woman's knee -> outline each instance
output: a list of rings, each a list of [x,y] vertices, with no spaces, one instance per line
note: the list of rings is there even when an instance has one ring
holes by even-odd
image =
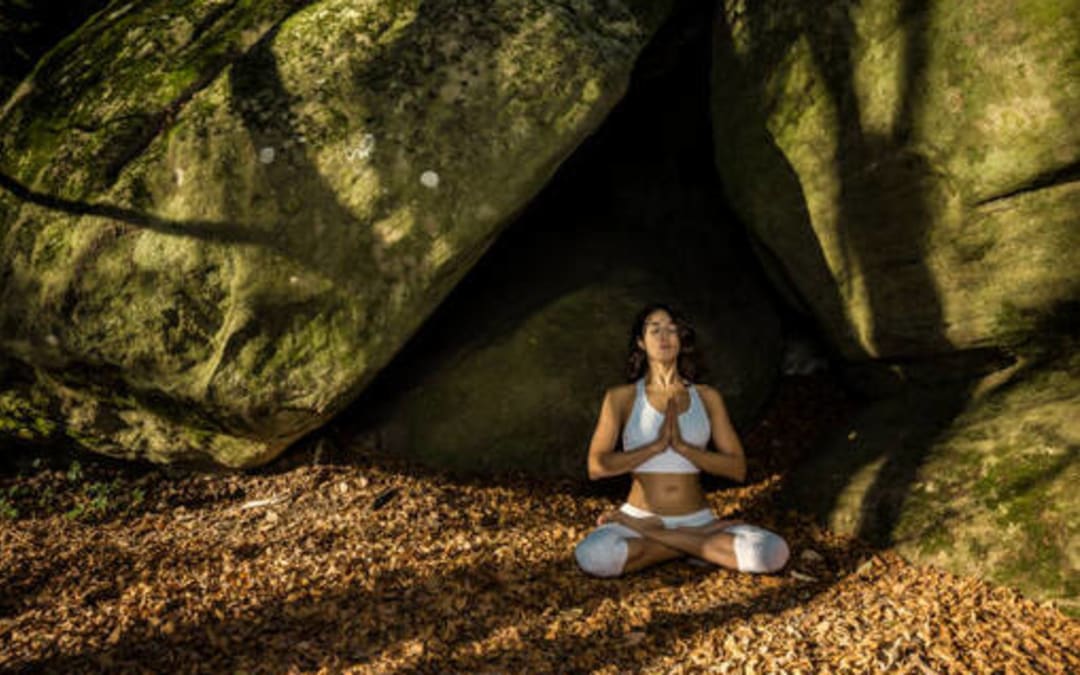
[[[612,531],[594,531],[576,546],[574,554],[579,567],[588,574],[599,577],[616,577],[623,573],[628,556],[628,543],[625,538]]]
[[[769,573],[778,571],[786,565],[790,556],[790,550],[784,539],[778,535],[762,528],[750,525],[737,525],[726,530],[734,536],[733,546],[739,571],[758,573]]]

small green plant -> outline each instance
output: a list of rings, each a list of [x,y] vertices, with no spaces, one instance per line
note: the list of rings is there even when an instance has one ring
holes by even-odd
[[[46,509],[51,506],[55,499],[55,494],[51,485],[47,485],[41,492],[38,497],[37,506],[42,509]]]
[[[17,500],[22,491],[19,485],[12,485],[7,489],[6,494],[0,494],[0,518],[9,519],[16,519],[19,515],[19,511],[17,505]]]
[[[126,489],[121,479],[117,478],[109,482],[97,481],[81,483],[73,494],[74,504],[63,514],[68,520],[93,521],[113,515],[132,515],[137,507],[146,500],[146,491],[139,486]]]
[[[0,496],[0,519],[9,519],[13,520],[18,518],[19,513],[17,507],[4,496]]]
[[[80,463],[76,460],[71,463],[67,472],[66,477],[69,482],[79,482],[83,477],[83,471]]]
[[[64,471],[24,476],[24,483],[10,485],[5,488],[0,487],[0,520],[40,516],[60,515],[70,521],[99,522],[108,518],[135,515],[147,499],[146,481],[130,482],[120,477],[102,481],[96,466],[84,467],[78,460],[73,460]],[[35,459],[35,468],[42,468],[45,463]]]
[[[89,500],[89,506],[88,508],[91,512],[103,514],[108,510],[108,491],[106,485],[99,483],[92,483],[87,489],[86,494]]]
[[[105,516],[110,510],[112,493],[115,485],[96,481],[91,483],[84,483],[76,496],[76,505],[64,514],[70,520],[82,519],[91,519],[95,517]]]

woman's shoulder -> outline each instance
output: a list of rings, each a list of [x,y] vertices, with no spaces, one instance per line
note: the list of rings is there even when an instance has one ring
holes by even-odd
[[[633,398],[636,390],[636,383],[624,383],[609,387],[606,391],[606,395],[615,401],[620,401],[629,398]]]
[[[707,399],[713,401],[723,401],[722,396],[718,389],[710,385],[702,383],[694,383],[694,387],[699,393],[703,399]]]
[[[635,383],[630,383],[607,387],[605,394],[605,405],[610,405],[621,424],[629,415],[634,403],[635,393]]]

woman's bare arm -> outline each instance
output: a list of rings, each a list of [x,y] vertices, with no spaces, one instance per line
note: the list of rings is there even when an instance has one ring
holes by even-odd
[[[592,480],[620,475],[631,471],[650,458],[664,451],[670,440],[666,431],[668,425],[663,425],[661,436],[651,443],[621,452],[615,450],[621,426],[621,421],[616,407],[614,390],[608,390],[605,395],[597,425],[590,444],[588,456],[588,476]]]
[[[698,389],[709,416],[712,433],[712,440],[717,452],[710,452],[705,448],[692,445],[683,440],[677,432],[676,426],[673,447],[704,472],[725,477],[740,482],[744,481],[746,476],[746,464],[744,450],[729,417],[721,394],[711,387],[699,385]]]

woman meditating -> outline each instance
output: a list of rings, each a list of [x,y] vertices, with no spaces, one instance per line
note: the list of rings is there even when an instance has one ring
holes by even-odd
[[[578,564],[587,574],[612,578],[657,563],[688,555],[703,561],[746,572],[776,572],[788,561],[789,549],[784,539],[765,529],[736,521],[719,521],[707,503],[698,475],[702,471],[740,481],[745,480],[746,466],[743,449],[729,419],[721,394],[710,386],[693,383],[697,370],[693,328],[665,305],[651,305],[638,314],[631,331],[628,375],[632,383],[607,390],[588,454],[588,474],[593,480],[632,472],[634,478],[628,498],[620,508],[600,517],[598,526],[574,549]],[[623,450],[615,450],[621,429]],[[706,449],[711,438],[716,452]]]

